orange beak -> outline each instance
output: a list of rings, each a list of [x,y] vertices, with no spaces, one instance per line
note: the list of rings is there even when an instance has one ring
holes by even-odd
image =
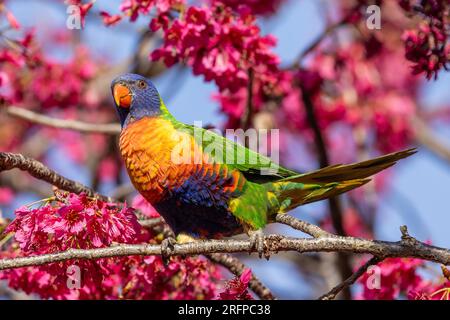
[[[118,83],[118,84],[114,85],[113,92],[113,96],[116,104],[121,107],[125,108],[129,108],[131,104],[132,94],[131,96],[131,91],[124,85]]]

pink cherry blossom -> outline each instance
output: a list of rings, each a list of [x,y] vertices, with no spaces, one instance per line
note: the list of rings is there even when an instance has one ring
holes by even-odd
[[[204,7],[189,7],[182,19],[177,19],[171,24],[164,28],[164,46],[154,51],[151,56],[153,60],[163,60],[168,67],[180,61],[186,61],[192,68],[194,75],[203,75],[206,81],[214,81],[222,91],[228,90],[233,93],[246,86],[248,79],[248,74],[250,67],[263,84],[275,83],[277,68],[279,61],[278,57],[269,50],[275,45],[275,39],[271,36],[261,36],[259,27],[254,22],[254,17],[245,13],[233,15],[229,8],[216,4],[212,8]]]
[[[10,203],[13,199],[14,195],[13,191],[8,187],[0,187],[0,205],[6,205]]]
[[[7,280],[10,287],[21,290],[29,294],[34,293],[45,299],[198,299],[212,299],[216,294],[216,284],[221,277],[217,268],[204,258],[192,257],[185,258],[177,257],[171,258],[168,265],[164,265],[160,256],[132,257],[68,261],[35,267],[13,269],[0,272],[0,279]],[[6,232],[14,232],[16,244],[1,253],[2,258],[25,256],[57,252],[73,248],[98,248],[110,246],[114,243],[155,243],[154,235],[140,226],[133,209],[124,205],[119,205],[90,198],[83,194],[79,195],[62,192],[58,192],[55,200],[44,201],[39,208],[22,207],[16,210],[16,217],[12,223],[8,225]],[[79,267],[82,275],[80,289],[69,289],[66,284],[68,268],[74,265]]]
[[[117,176],[119,168],[118,167],[117,161],[112,157],[108,157],[101,160],[99,165],[98,174],[99,177],[102,182],[114,182]]]
[[[18,30],[19,28],[20,30],[21,26],[20,24],[15,17],[11,11],[6,11],[6,17],[11,27]]]
[[[410,291],[416,291],[421,289],[424,283],[418,272],[419,268],[424,266],[424,261],[419,259],[403,258],[390,258],[385,260],[377,265],[380,269],[380,288],[373,288],[367,285],[369,278],[372,274],[366,273],[357,281],[363,286],[362,290],[361,298],[371,300],[386,300],[397,299],[400,295],[407,296]]]
[[[249,269],[245,269],[242,273],[240,277],[236,277],[231,280],[227,282],[225,290],[218,295],[221,300],[253,300],[252,296],[248,293],[248,284],[251,279],[252,275],[252,271]]]
[[[123,0],[120,6],[120,10],[130,17],[130,21],[134,21],[141,15],[148,15],[152,9],[156,8],[158,15],[165,15],[172,8],[176,9],[180,9],[184,5],[185,1],[183,0]]]
[[[413,1],[402,1],[401,6],[409,16],[419,15],[425,18],[416,29],[410,29],[405,31],[402,37],[405,43],[405,57],[413,63],[412,68],[414,74],[425,73],[427,79],[436,78],[439,70],[443,69],[447,70],[450,59],[450,31],[448,27],[448,19],[450,4],[446,0],[420,1]]]
[[[150,218],[156,218],[160,216],[159,214],[152,205],[143,198],[142,195],[138,195],[133,198],[133,200],[131,206],[136,209],[138,209],[141,213]]]
[[[116,24],[121,21],[122,17],[122,16],[117,14],[115,15],[110,15],[108,12],[102,11],[100,13],[103,19],[103,23],[107,26],[111,26]]]
[[[95,0],[90,1],[84,4],[82,0],[68,0],[67,3],[69,5],[74,5],[78,6],[81,20],[81,25],[83,29],[85,25],[85,20],[88,13],[91,9],[93,6],[95,2]]]
[[[253,14],[266,16],[274,14],[278,9],[286,0],[245,0],[241,1],[237,0],[210,0],[211,3],[220,2],[236,10],[243,10],[248,9]]]

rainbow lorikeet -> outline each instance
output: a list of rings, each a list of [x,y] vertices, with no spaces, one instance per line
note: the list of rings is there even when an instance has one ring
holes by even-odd
[[[301,205],[335,196],[360,186],[368,182],[370,176],[393,165],[398,160],[409,156],[416,151],[412,149],[349,165],[334,165],[307,173],[299,173],[275,164],[268,158],[208,130],[188,125],[177,121],[169,112],[152,82],[142,76],[134,74],[124,74],[113,80],[111,88],[121,123],[120,150],[132,183],[145,199],[155,207],[176,235],[184,234],[196,238],[218,238],[247,232],[251,237],[253,245],[261,255],[263,248],[262,230],[268,223],[273,222],[276,214],[284,213]],[[227,154],[245,155],[244,160],[228,161]]]

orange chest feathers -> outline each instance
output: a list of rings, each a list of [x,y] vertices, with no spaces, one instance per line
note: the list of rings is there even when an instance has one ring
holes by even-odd
[[[193,161],[193,157],[201,155],[200,162],[203,162],[203,156],[190,135],[176,130],[170,121],[159,118],[144,118],[128,125],[122,132],[120,136],[120,150],[126,166],[129,175],[132,182],[135,187],[149,202],[154,203],[160,201],[171,187],[181,184],[183,179],[191,174]]]

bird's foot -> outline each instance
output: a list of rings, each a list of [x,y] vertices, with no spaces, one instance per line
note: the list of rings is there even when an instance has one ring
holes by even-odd
[[[255,249],[258,252],[259,258],[263,258],[262,257],[264,253],[265,258],[268,260],[270,256],[268,252],[266,251],[265,250],[264,242],[265,238],[263,231],[261,229],[253,231],[249,231],[249,235],[251,244],[251,249]]]
[[[163,263],[167,266],[174,249],[175,244],[184,244],[197,241],[196,240],[196,239],[189,235],[182,233],[181,233],[176,236],[176,238],[169,236],[163,239],[161,243],[161,253],[163,261]]]
[[[175,238],[171,237],[166,237],[168,238],[163,239],[161,243],[161,254],[164,265],[168,265],[170,258],[171,255],[174,249],[174,245],[178,243],[177,242]]]
[[[190,235],[183,233],[181,233],[177,235],[176,240],[177,243],[182,244],[191,243],[197,241],[197,239]]]

